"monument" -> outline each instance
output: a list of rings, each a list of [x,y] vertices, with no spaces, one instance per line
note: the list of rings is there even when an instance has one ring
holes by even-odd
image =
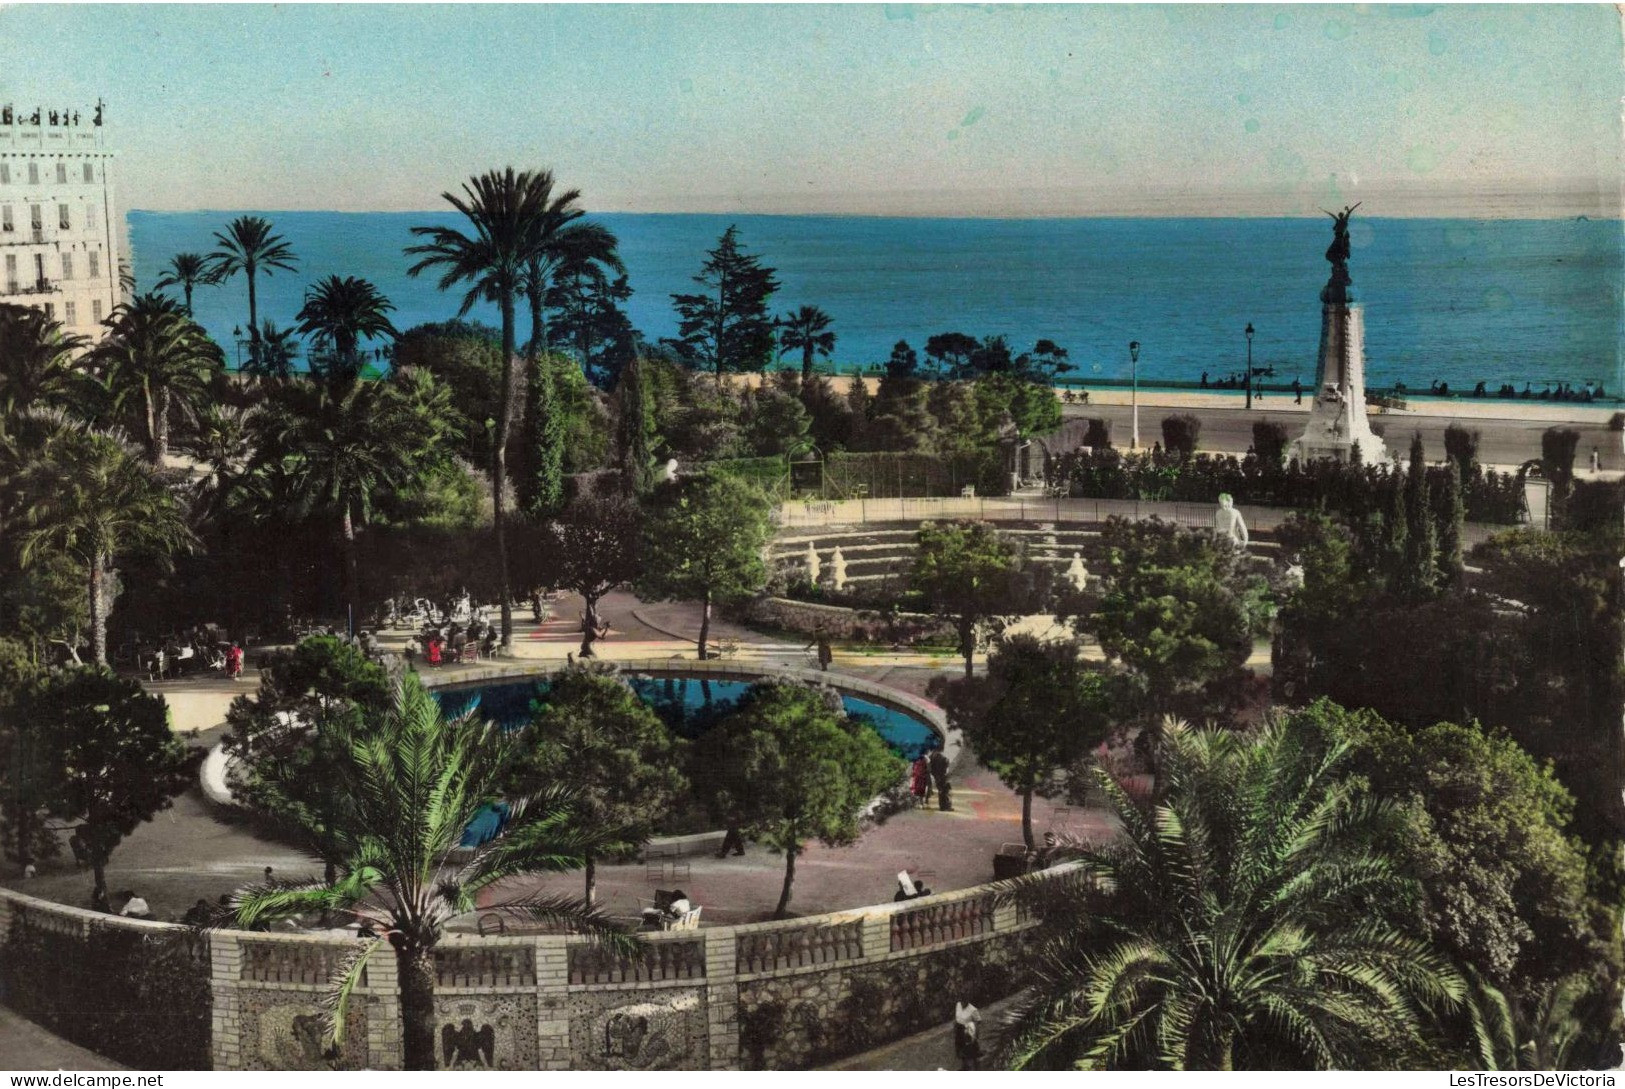
[[[1314,396],[1309,419],[1301,436],[1289,444],[1288,457],[1307,461],[1328,458],[1340,461],[1385,462],[1390,458],[1383,440],[1372,431],[1367,416],[1364,385],[1363,308],[1358,304],[1348,269],[1350,250],[1348,223],[1358,204],[1330,214],[1334,220],[1334,239],[1325,256],[1332,265],[1331,277],[1321,293],[1322,323]]]
[[[821,562],[813,542],[809,542],[803,562],[807,581],[813,585],[817,585],[821,572]]]
[[[831,562],[833,588],[838,591],[845,589],[847,583],[846,562],[840,546],[836,546],[833,552]]]

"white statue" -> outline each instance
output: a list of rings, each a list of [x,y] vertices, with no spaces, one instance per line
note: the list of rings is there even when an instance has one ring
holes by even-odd
[[[833,550],[831,563],[833,587],[838,591],[843,590],[847,582],[846,563],[844,556],[839,546]]]
[[[1219,509],[1215,512],[1214,527],[1216,534],[1227,538],[1235,545],[1246,547],[1250,542],[1247,528],[1240,512],[1235,509],[1232,496],[1226,492],[1219,495]]]
[[[1089,576],[1086,567],[1081,558],[1081,554],[1075,551],[1070,564],[1065,573],[1067,579],[1077,591],[1082,591],[1086,589]]]
[[[804,560],[806,575],[809,582],[817,585],[821,571],[821,563],[813,542],[809,542]]]
[[[668,460],[664,466],[658,471],[657,478],[657,483],[667,483],[676,481],[678,478],[678,464],[677,459],[673,458]]]
[[[1305,583],[1305,570],[1300,561],[1294,559],[1287,567],[1285,571],[1285,578],[1289,587],[1295,590],[1303,587]]]

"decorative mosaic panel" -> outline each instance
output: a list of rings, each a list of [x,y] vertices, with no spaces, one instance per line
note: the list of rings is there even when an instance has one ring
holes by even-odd
[[[536,998],[529,994],[496,994],[492,995],[437,996],[435,1040],[437,1065],[442,1069],[534,1070],[538,1067]]]
[[[708,1036],[704,991],[698,988],[667,989],[571,995],[570,1037],[572,1065],[579,1070],[678,1070],[707,1068]]]
[[[240,993],[241,1015],[242,1068],[253,1070],[310,1070],[361,1069],[369,1066],[366,1028],[370,1002],[359,997],[350,1004],[343,1047],[335,1054],[325,1048],[324,1012],[318,996],[300,992],[244,989]]]

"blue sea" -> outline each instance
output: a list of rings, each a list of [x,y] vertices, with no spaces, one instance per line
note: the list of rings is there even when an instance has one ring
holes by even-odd
[[[1313,379],[1330,225],[1326,218],[983,219],[607,214],[594,217],[617,233],[634,294],[628,305],[631,321],[651,340],[676,334],[670,294],[690,290],[706,251],[729,224],[737,224],[744,247],[779,272],[778,313],[811,303],[831,314],[837,338],[835,363],[844,370],[884,361],[899,338],[920,349],[928,336],[947,331],[1006,336],[1018,352],[1047,337],[1068,349],[1081,382],[1129,377],[1128,342],[1141,342],[1141,382],[1215,380],[1246,364],[1245,326],[1255,326],[1254,363],[1275,366],[1279,382]],[[1366,311],[1368,382],[1377,387],[1403,381],[1414,390],[1438,379],[1459,390],[1477,383],[1602,382],[1613,393],[1625,387],[1625,259],[1620,220],[1490,220],[1357,218],[1352,223],[1352,276]],[[454,317],[462,295],[437,291],[434,277],[407,277],[410,226],[457,224],[454,213],[271,212],[267,214],[301,260],[298,269],[259,280],[260,315],[291,326],[307,284],[333,273],[370,279],[395,303],[398,328]],[[128,216],[138,286],[148,289],[173,253],[212,250],[212,233],[240,212],[132,213]],[[196,293],[196,316],[232,354],[233,326],[246,324],[246,285],[241,278]],[[495,307],[482,304],[471,316],[496,324]]]

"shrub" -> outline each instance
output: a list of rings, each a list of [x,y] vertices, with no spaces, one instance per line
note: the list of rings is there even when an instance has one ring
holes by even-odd
[[[1609,424],[1610,430],[1617,431],[1625,431],[1625,412],[1617,412],[1612,415]]]
[[[1082,444],[1083,446],[1098,450],[1111,448],[1111,421],[1104,418],[1090,418]]]
[[[1572,479],[1574,463],[1581,433],[1571,428],[1551,427],[1542,432],[1542,465],[1546,474],[1558,488],[1565,488]]]
[[[1257,458],[1268,464],[1279,465],[1284,459],[1288,438],[1287,430],[1282,424],[1265,421],[1255,421],[1252,426],[1252,445]]]
[[[1468,429],[1452,423],[1444,432],[1444,438],[1447,455],[1457,463],[1463,480],[1471,476],[1472,469],[1476,461],[1482,432]]]
[[[1190,414],[1177,414],[1163,418],[1161,425],[1164,447],[1169,453],[1178,455],[1182,461],[1194,455],[1202,426],[1199,418]]]

